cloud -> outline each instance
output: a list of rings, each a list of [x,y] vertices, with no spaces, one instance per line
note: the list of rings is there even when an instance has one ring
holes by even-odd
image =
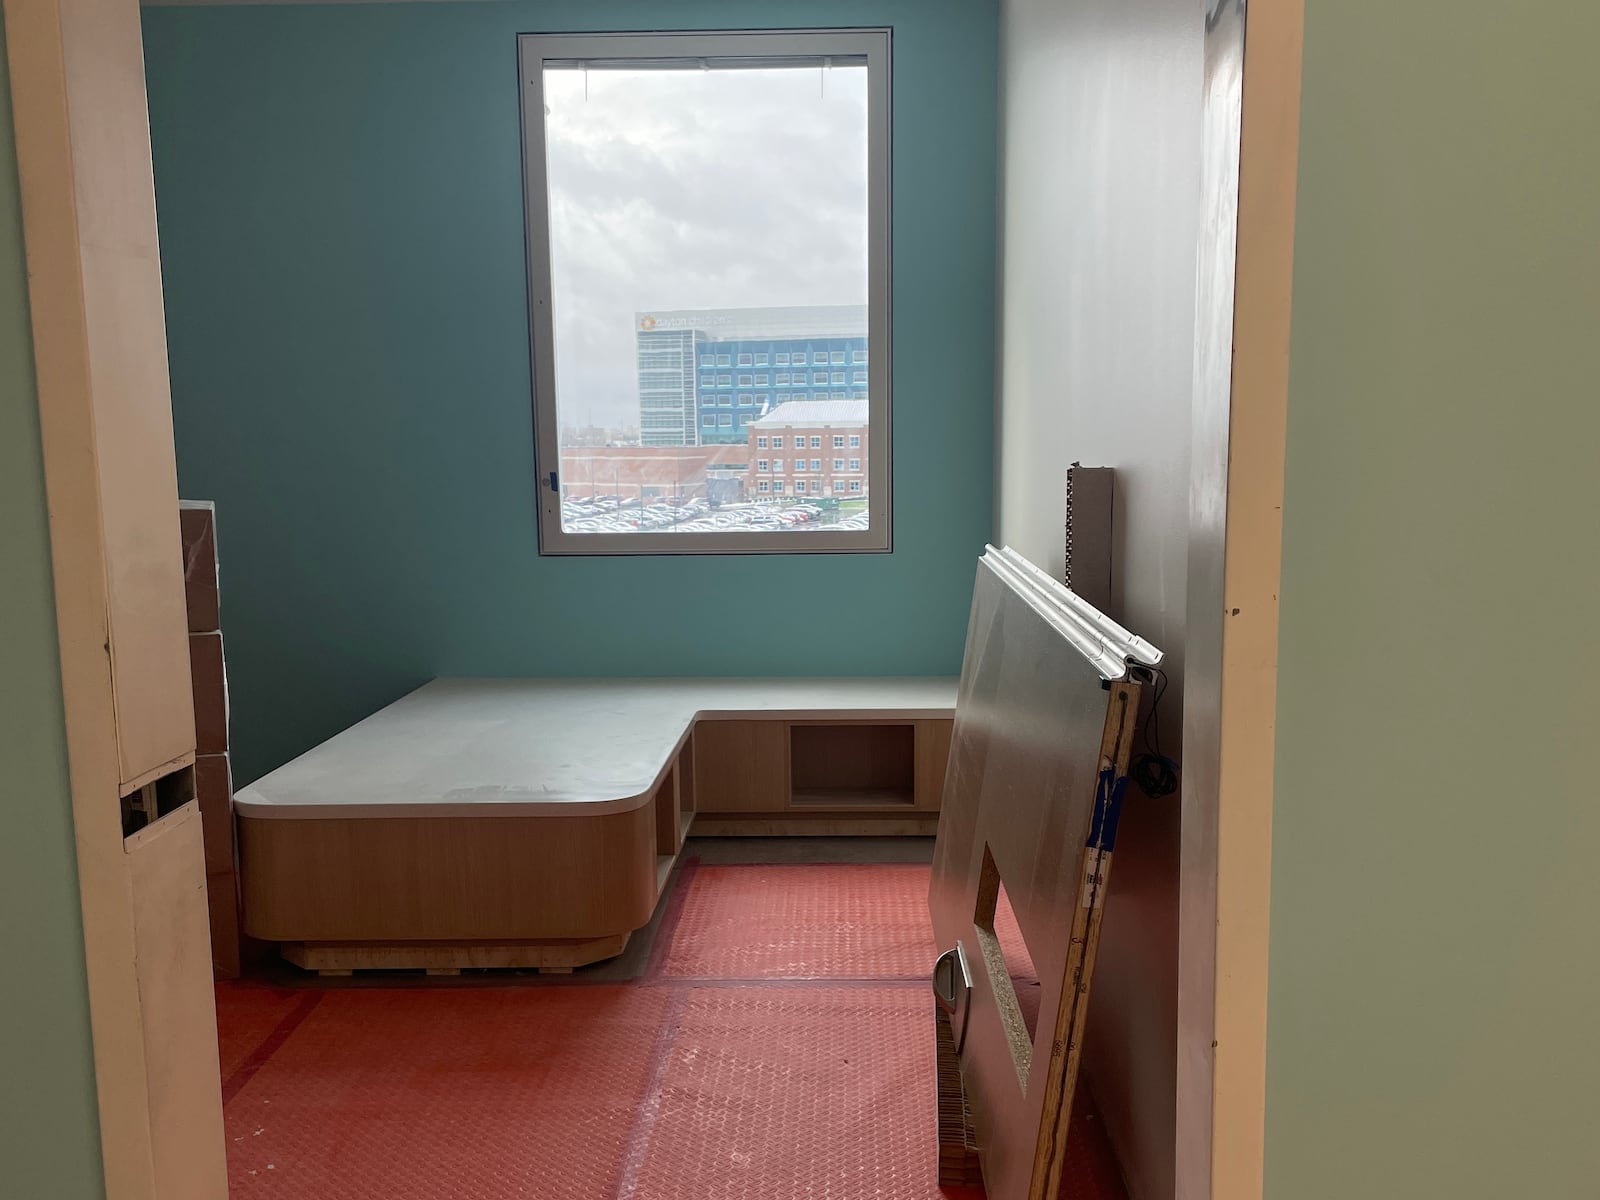
[[[867,290],[866,68],[839,69],[595,71],[555,70],[545,73],[546,122],[559,397],[563,420],[629,425],[637,420],[633,314],[642,310],[865,303]]]

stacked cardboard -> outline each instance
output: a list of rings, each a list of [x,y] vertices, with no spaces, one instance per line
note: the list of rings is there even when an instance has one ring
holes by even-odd
[[[196,725],[196,790],[202,816],[214,972],[217,978],[236,978],[240,972],[240,938],[231,781],[228,753],[228,713],[226,675],[221,634],[214,505],[210,502],[182,501],[180,507],[188,620],[190,663]]]

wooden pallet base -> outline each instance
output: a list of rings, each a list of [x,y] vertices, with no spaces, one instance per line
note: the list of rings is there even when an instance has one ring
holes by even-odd
[[[961,1076],[960,1063],[948,1014],[935,1005],[937,1109],[938,1182],[942,1186],[983,1187],[983,1182],[974,1127]]]
[[[458,975],[462,969],[536,969],[545,974],[567,974],[580,967],[618,956],[626,947],[631,934],[626,932],[599,938],[486,942],[310,942],[281,944],[279,953],[290,963],[325,976],[347,976],[358,970],[390,970],[423,969],[430,975]]]

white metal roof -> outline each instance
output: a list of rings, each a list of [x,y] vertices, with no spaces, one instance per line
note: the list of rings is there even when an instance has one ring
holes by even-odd
[[[751,427],[759,429],[823,426],[867,426],[869,419],[869,402],[865,400],[800,400],[786,402],[752,423]]]

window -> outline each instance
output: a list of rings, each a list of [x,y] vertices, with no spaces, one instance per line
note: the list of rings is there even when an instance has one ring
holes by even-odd
[[[795,481],[794,487],[796,493],[805,493],[807,489],[807,483],[803,478]]]
[[[769,470],[769,462],[765,459],[759,459],[757,462],[757,467],[758,471],[765,472]]]
[[[785,493],[786,484],[782,481],[774,481],[772,489],[773,493]]]
[[[851,382],[855,384],[864,384],[868,382],[868,377],[866,372],[862,371],[852,372]]]
[[[858,458],[853,458],[849,460],[849,470],[853,472],[858,472],[861,468],[861,460]]]
[[[761,480],[758,485],[758,490],[763,493],[766,493],[770,491],[770,482],[766,480]]]
[[[773,462],[773,472],[782,472],[785,468],[785,459],[775,459]]]
[[[821,467],[821,461],[818,459],[810,459],[810,470],[814,472],[820,471]]]
[[[839,458],[832,459],[832,469],[837,472],[844,470],[844,460]]]
[[[562,493],[584,490],[561,479],[562,433],[590,427],[639,430],[636,445],[584,446],[585,470],[603,478],[606,458],[638,460],[640,449],[673,449],[700,478],[716,462],[699,447],[743,443],[773,400],[768,362],[787,370],[799,363],[817,393],[797,392],[793,370],[781,397],[821,396],[856,347],[873,348],[892,363],[889,258],[891,80],[887,29],[527,35],[519,39],[527,255],[540,548],[546,553],[599,553],[888,550],[891,538],[888,436],[875,443],[864,474],[881,482],[868,509],[841,528],[825,527],[795,538],[791,526],[759,522],[752,499],[723,502],[718,522],[630,522],[564,510]],[[828,202],[774,207],[772,182],[791,176],[794,144],[827,147]],[[891,382],[886,369],[870,384],[866,418],[887,430]],[[770,249],[778,244],[804,246],[805,276],[769,269]],[[783,326],[760,328],[761,309],[782,313]],[[708,413],[702,405],[701,386],[718,391]]]
[[[867,361],[867,353],[863,350],[857,350],[852,352],[852,362],[855,364],[865,364]]]
[[[862,485],[860,480],[851,480],[849,484],[849,489],[852,493],[861,491]]]
[[[784,442],[784,437],[780,435],[778,436],[772,436],[771,443],[772,448],[777,449],[783,448]]]
[[[832,446],[835,448],[844,448],[844,435],[834,435],[832,438]]]
[[[758,448],[765,449],[768,445],[768,439],[764,436],[757,436],[757,444]]]
[[[849,448],[859,448],[861,443],[860,435],[849,435]]]
[[[787,385],[790,381],[790,374],[787,372],[781,372],[776,375],[775,381],[777,385]]]
[[[821,447],[821,437],[818,435],[812,435],[810,438],[810,447],[815,449]]]
[[[844,372],[832,372],[830,376],[830,382],[834,384],[841,384],[845,382],[846,376]]]

